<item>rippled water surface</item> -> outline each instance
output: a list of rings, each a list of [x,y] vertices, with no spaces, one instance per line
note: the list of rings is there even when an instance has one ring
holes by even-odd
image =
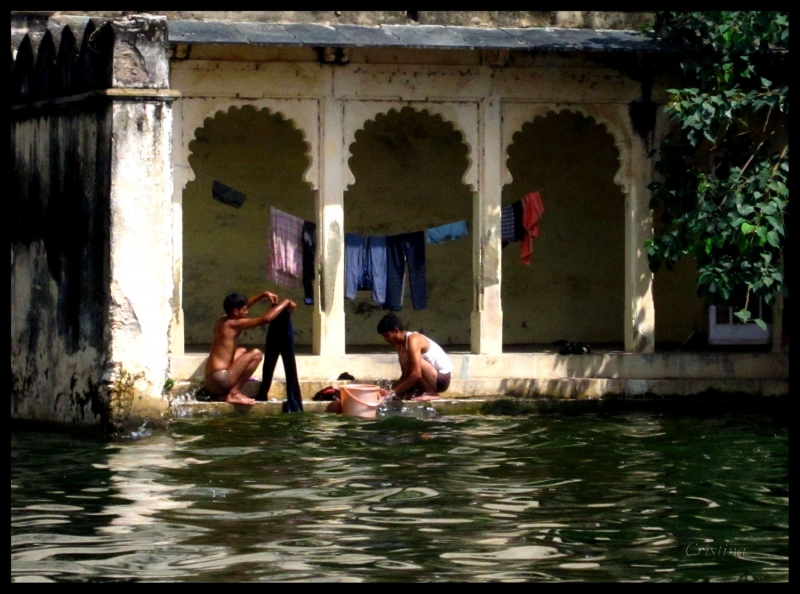
[[[771,416],[735,415],[700,418],[652,413],[502,416],[438,416],[429,412],[416,417],[390,416],[373,420],[320,414],[181,420],[168,429],[110,442],[31,432],[11,433],[11,581],[486,581],[788,581],[788,423]]]

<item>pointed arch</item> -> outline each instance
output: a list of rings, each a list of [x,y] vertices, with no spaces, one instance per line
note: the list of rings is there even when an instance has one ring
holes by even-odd
[[[33,86],[31,97],[34,101],[46,99],[52,97],[52,87],[54,75],[56,51],[52,34],[48,29],[45,33],[38,49],[33,81]]]
[[[12,76],[12,102],[23,102],[29,99],[35,61],[31,39],[29,35],[25,35],[18,48],[14,64]]]
[[[501,279],[504,308],[504,340],[506,344],[530,343],[547,344],[565,337],[578,336],[588,342],[622,345],[624,339],[626,204],[620,178],[619,145],[607,127],[577,109],[559,109],[541,112],[535,117],[526,119],[512,136],[512,143],[506,149],[506,167],[514,181],[503,187],[504,205],[511,205],[529,192],[539,191],[545,208],[529,266],[519,266],[519,250],[511,246],[504,253]]]
[[[53,90],[54,96],[65,96],[73,93],[73,86],[75,82],[75,69],[77,61],[77,55],[76,40],[74,34],[69,26],[65,26],[61,33],[60,43],[56,63],[56,75],[53,83]]]
[[[459,221],[473,221],[473,188],[465,182],[465,173],[470,166],[469,147],[464,141],[464,135],[450,120],[434,110],[405,105],[398,108],[383,109],[362,123],[349,147],[348,167],[356,181],[343,190],[343,229],[348,233],[377,237],[408,233],[410,243],[424,241],[424,230]],[[466,344],[470,341],[470,316],[473,287],[470,273],[472,255],[469,238],[461,236],[458,240],[425,247],[424,256],[409,267],[414,279],[401,301],[405,310],[418,306],[422,287],[428,301],[412,314],[414,324],[435,335],[443,345]],[[381,338],[375,331],[375,314],[383,306],[373,299],[372,293],[351,293],[345,302],[346,346],[381,344]]]
[[[179,203],[174,209],[179,215],[182,269],[176,272],[181,275],[185,341],[189,343],[202,343],[219,309],[219,299],[232,290],[250,295],[263,291],[266,276],[271,207],[305,220],[315,221],[313,186],[302,178],[311,160],[308,143],[302,130],[280,111],[244,103],[240,105],[228,105],[202,120],[187,148],[187,159],[193,179],[182,190]],[[296,314],[294,327],[298,345],[310,342],[311,310],[304,309]],[[214,185],[216,181],[241,193],[244,198],[238,208],[215,200]],[[281,295],[297,301],[303,299],[302,288],[281,288]],[[262,343],[265,328],[251,331],[245,338],[253,344]]]

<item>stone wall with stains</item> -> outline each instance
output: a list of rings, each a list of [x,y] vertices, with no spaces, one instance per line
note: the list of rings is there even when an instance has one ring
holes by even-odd
[[[12,120],[12,175],[11,275],[11,418],[69,421],[79,424],[95,424],[108,415],[108,405],[101,396],[101,379],[105,367],[108,342],[105,323],[108,309],[108,204],[111,131],[108,105],[98,104],[64,112]]]
[[[96,27],[90,22],[78,36],[67,26],[56,37],[49,31],[34,46],[30,37],[22,39],[12,66],[11,105],[11,418],[114,430],[158,416],[168,367],[168,334],[171,317],[172,271],[171,171],[169,162],[171,121],[168,102],[162,95],[167,86],[166,19],[134,17]]]

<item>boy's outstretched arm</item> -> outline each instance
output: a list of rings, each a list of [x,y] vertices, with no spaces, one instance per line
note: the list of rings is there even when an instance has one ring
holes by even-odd
[[[284,299],[279,304],[275,305],[261,316],[253,318],[248,318],[232,321],[240,331],[249,329],[263,325],[272,321],[285,310],[292,311],[296,308],[296,303],[288,299]]]
[[[274,293],[267,291],[263,292],[248,298],[247,304],[248,308],[259,301],[264,299],[268,299],[272,305],[276,305],[279,300],[278,296]]]

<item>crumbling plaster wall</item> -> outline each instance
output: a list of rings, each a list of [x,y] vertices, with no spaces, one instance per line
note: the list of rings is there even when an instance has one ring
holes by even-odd
[[[80,43],[65,29],[57,47],[49,30],[35,52],[29,37],[24,39],[12,68],[12,121],[11,128],[12,180],[11,294],[11,418],[119,430],[148,419],[156,421],[167,406],[163,393],[169,365],[169,330],[172,317],[171,102],[175,94],[168,90],[166,19],[136,16],[95,27],[88,23]]]
[[[111,157],[111,125],[107,107],[74,111],[68,116],[44,116],[12,122],[12,171],[16,172],[12,201],[11,250],[11,418],[90,425],[104,423],[110,412],[101,390],[101,379],[105,370],[108,342],[105,322],[108,306],[108,218],[109,165]]]

